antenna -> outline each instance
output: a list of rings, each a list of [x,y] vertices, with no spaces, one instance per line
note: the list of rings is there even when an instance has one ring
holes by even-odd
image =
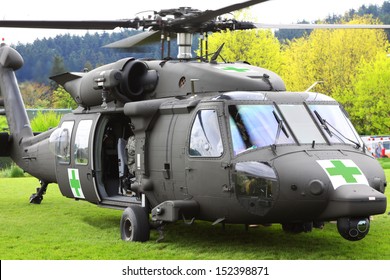
[[[304,91],[307,92],[308,92],[312,89],[319,84],[323,84],[325,82],[323,81],[316,81],[316,82],[312,84],[309,88]]]
[[[213,55],[210,60],[210,63],[216,63],[217,58],[219,57],[222,50],[225,44],[224,42]]]

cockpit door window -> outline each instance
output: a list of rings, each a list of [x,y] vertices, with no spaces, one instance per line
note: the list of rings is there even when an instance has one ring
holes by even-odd
[[[223,152],[223,146],[220,128],[217,114],[216,110],[207,109],[199,111],[196,116],[191,131],[190,140],[189,155],[197,157],[218,157],[222,156]]]

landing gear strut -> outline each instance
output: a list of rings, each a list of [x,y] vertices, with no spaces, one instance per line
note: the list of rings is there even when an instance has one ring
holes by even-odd
[[[36,189],[37,191],[36,193],[31,195],[29,201],[33,204],[40,204],[43,199],[43,195],[45,194],[47,189],[48,183],[44,182],[45,181],[40,181],[40,183],[41,187]]]

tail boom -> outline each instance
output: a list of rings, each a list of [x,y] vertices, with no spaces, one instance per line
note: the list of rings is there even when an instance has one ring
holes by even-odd
[[[7,151],[0,152],[10,156],[17,165],[34,176],[47,182],[56,182],[55,169],[55,159],[53,154],[49,152],[49,146],[48,142],[51,132],[47,132],[37,136],[34,136],[18,85],[15,73],[23,64],[23,59],[19,53],[11,47],[1,44],[0,47],[0,82],[1,104],[4,108],[3,113],[5,113],[10,131],[8,139],[6,135],[2,135],[1,140],[6,143]]]

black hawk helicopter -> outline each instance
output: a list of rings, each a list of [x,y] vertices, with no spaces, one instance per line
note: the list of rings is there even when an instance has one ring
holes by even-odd
[[[182,220],[192,223],[196,218],[214,223],[257,224],[280,223],[285,232],[309,232],[314,227],[322,227],[325,221],[336,220],[340,235],[353,242],[367,236],[370,225],[370,216],[385,213],[387,201],[384,193],[387,182],[381,166],[368,152],[343,109],[337,101],[320,93],[304,92],[287,92],[283,80],[271,71],[244,63],[216,63],[221,48],[211,56],[207,49],[198,60],[191,59],[192,34],[258,28],[255,23],[221,19],[217,16],[267,1],[247,1],[216,10],[201,11],[190,8],[163,10],[148,18],[112,21],[0,21],[0,27],[10,27],[84,29],[143,28],[148,31],[115,43],[109,47],[131,47],[146,40],[161,39],[164,47],[166,35],[178,34],[178,59],[144,60],[126,58],[85,73],[65,73],[51,78],[66,88],[79,106],[71,113],[63,116],[58,127],[35,136],[29,122],[14,73],[23,65],[23,59],[14,49],[4,44],[0,48],[0,84],[2,113],[6,115],[11,134],[1,133],[0,156],[9,156],[23,169],[40,180],[40,186],[30,199],[31,203],[40,204],[49,183],[57,183],[62,194],[69,198],[86,201],[105,207],[124,210],[120,223],[121,239],[128,241],[149,241],[151,225],[161,227],[166,223]],[[388,28],[385,26],[347,26],[351,28]],[[303,29],[312,28],[302,24]]]

